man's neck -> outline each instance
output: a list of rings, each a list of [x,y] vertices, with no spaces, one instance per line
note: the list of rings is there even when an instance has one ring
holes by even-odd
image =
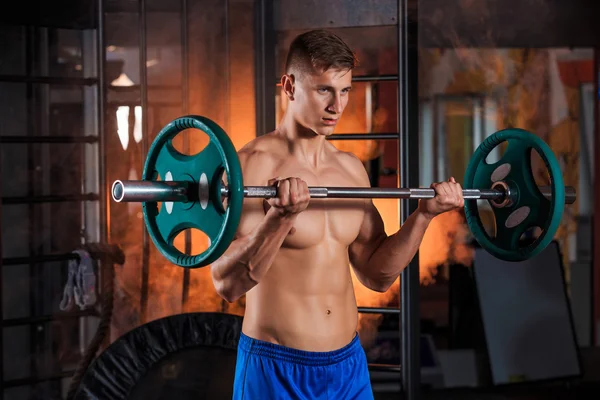
[[[296,122],[291,116],[286,114],[282,119],[280,125],[277,130],[288,142],[289,153],[312,166],[317,167],[323,159],[326,142],[326,137],[322,135],[318,135],[313,131],[304,127]]]

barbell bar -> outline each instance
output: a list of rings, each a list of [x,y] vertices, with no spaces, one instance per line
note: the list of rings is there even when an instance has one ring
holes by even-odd
[[[148,202],[152,201],[167,202],[185,202],[196,201],[202,196],[197,184],[187,181],[154,181],[116,180],[112,187],[112,197],[115,202]],[[352,187],[309,187],[310,198],[369,198],[430,199],[435,197],[435,191],[430,188],[374,188]],[[503,202],[510,194],[510,190],[490,189],[463,189],[463,199],[490,200],[498,204]],[[274,198],[277,194],[277,189],[273,186],[244,186],[243,191],[245,198]],[[565,203],[572,204],[576,201],[576,192],[573,186],[565,186]],[[539,186],[540,193],[549,201],[552,195],[550,186]],[[228,189],[225,185],[220,188],[221,197],[225,199],[228,195]]]

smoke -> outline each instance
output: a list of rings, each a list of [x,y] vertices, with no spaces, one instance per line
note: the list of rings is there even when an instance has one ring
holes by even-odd
[[[125,263],[121,266],[115,266],[115,286],[113,312],[111,324],[111,342],[133,329],[141,324],[141,277],[142,251],[141,240],[136,243],[123,242],[120,245],[125,255]]]
[[[189,299],[186,307],[186,311],[191,312],[226,312],[227,304],[216,292],[212,280],[211,273],[209,267],[204,268],[191,271]]]
[[[156,251],[151,253],[151,259],[148,277],[148,294],[146,316],[146,320],[150,321],[183,312],[182,311],[183,275],[184,269],[167,262],[162,255]]]
[[[444,267],[454,263],[466,265],[471,265],[473,258],[473,248],[468,243],[470,236],[470,230],[466,224],[461,211],[452,211],[439,215],[433,219],[424,236],[419,251],[420,280],[423,285],[435,283],[438,271]]]

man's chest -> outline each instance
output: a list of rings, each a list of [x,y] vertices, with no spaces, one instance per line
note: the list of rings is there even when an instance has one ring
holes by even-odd
[[[306,210],[299,214],[294,225],[295,231],[284,241],[284,246],[299,248],[308,247],[324,241],[331,240],[348,245],[357,237],[364,215],[364,199],[316,198],[312,197]],[[340,168],[330,167],[324,167],[315,171],[296,165],[281,166],[274,174],[281,179],[292,177],[299,178],[306,182],[309,187],[356,187],[358,183],[356,178],[346,171]]]

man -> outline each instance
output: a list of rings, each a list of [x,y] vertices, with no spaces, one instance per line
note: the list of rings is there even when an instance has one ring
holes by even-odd
[[[349,263],[362,284],[376,292],[384,292],[390,287],[417,251],[430,221],[438,214],[463,206],[462,189],[454,180],[432,185],[437,194],[435,198],[420,202],[417,210],[406,221],[400,231],[389,237],[385,234],[383,221],[371,199],[310,199],[307,186],[369,186],[369,178],[361,161],[352,154],[340,151],[325,139],[333,131],[348,101],[356,58],[353,53],[339,37],[320,29],[299,35],[291,44],[281,85],[289,104],[277,130],[253,140],[239,151],[245,185],[277,185],[277,197],[272,199],[246,199],[237,236],[223,256],[212,264],[211,271],[216,290],[225,300],[232,302],[246,294],[246,310],[239,344],[233,399],[373,399],[366,357],[357,335],[358,312]]]

